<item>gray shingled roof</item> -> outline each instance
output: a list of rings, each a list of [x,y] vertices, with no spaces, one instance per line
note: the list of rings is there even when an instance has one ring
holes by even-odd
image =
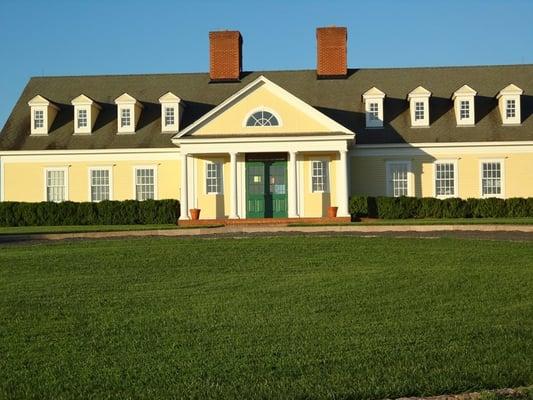
[[[259,76],[263,75],[346,127],[357,133],[356,142],[361,143],[398,143],[492,141],[514,141],[533,140],[533,65],[505,66],[372,69],[351,69],[346,79],[317,80],[315,70],[255,72],[245,72],[240,83],[209,83],[208,73],[98,76],[58,77],[39,77],[30,79],[0,134],[0,149],[9,150],[133,148],[172,147],[171,134],[160,133],[160,107],[157,99],[169,90],[185,101],[182,128],[188,125]],[[30,114],[27,102],[38,93],[60,106],[60,111],[54,122],[49,135],[45,137],[33,137],[29,136]],[[113,100],[126,91],[143,103],[144,108],[139,121],[137,133],[133,135],[116,135],[116,107]],[[97,101],[102,107],[91,136],[73,135],[73,107],[70,101],[82,93]],[[512,82],[525,91],[522,97],[522,124],[518,126],[502,126],[496,99],[497,93]],[[453,92],[466,83],[478,92],[475,102],[476,127],[457,127],[451,99]],[[420,84],[431,91],[429,128],[411,128],[406,95]],[[362,94],[374,85],[386,93],[384,109],[385,129],[365,129]]]

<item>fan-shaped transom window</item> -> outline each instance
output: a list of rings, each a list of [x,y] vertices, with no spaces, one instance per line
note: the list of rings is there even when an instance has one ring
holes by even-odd
[[[255,126],[279,126],[279,122],[275,115],[268,111],[262,110],[253,113],[247,120],[246,126],[250,127]]]

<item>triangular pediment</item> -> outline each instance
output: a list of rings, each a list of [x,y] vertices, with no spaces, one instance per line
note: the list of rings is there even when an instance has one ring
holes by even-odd
[[[385,97],[385,93],[376,87],[372,87],[364,93],[363,94],[363,98],[373,98],[371,99],[379,98],[383,98]]]
[[[163,95],[159,98],[159,102],[162,103],[179,103],[181,100],[181,98],[171,92],[167,92],[167,93]]]
[[[408,94],[408,99],[414,98],[417,97],[429,97],[431,96],[431,92],[425,88],[421,86],[419,86],[416,88]]]
[[[76,105],[80,106],[93,105],[99,108],[101,107],[94,101],[94,100],[87,96],[83,94],[81,94],[71,101],[71,104],[76,106]]]
[[[261,76],[255,80],[216,107],[175,136],[176,139],[186,136],[255,136],[269,136],[297,134],[325,134],[332,133],[354,135],[351,131],[263,76]],[[247,122],[250,117],[256,115],[268,115],[276,117],[268,121],[276,121],[268,126],[250,126]]]
[[[114,100],[116,104],[133,104],[137,103],[137,100],[133,97],[127,93],[125,93],[121,95]]]
[[[517,86],[513,84],[510,84],[507,86],[498,93],[497,98],[498,98],[504,95],[521,95],[523,94],[523,90]]]
[[[465,84],[460,88],[455,91],[452,99],[455,99],[455,97],[466,96],[475,96],[477,93],[474,89],[469,86]]]

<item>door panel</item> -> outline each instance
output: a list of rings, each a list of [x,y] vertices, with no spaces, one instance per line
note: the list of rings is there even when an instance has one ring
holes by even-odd
[[[248,218],[270,218],[275,217],[280,218],[287,217],[287,161],[260,160],[246,162],[246,209]]]

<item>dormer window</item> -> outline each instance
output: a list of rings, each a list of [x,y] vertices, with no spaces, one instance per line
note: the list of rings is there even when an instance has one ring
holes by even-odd
[[[514,100],[507,100],[506,103],[506,119],[515,118],[516,116],[516,101]]]
[[[373,87],[367,91],[363,95],[363,101],[365,106],[366,124],[366,128],[379,128],[383,127],[383,106],[385,94],[382,91],[375,87]]]
[[[141,112],[143,108],[142,104],[137,100],[127,93],[122,94],[122,95],[115,99],[115,104],[117,104],[117,116],[118,124],[117,129],[119,134],[124,133],[135,133],[136,127],[140,117]]]
[[[122,108],[121,111],[121,121],[120,126],[123,128],[130,127],[131,123],[131,110],[128,108]]]
[[[74,134],[92,134],[92,129],[101,109],[100,105],[99,105],[93,100],[85,95],[83,94],[73,99],[71,103],[74,107]]]
[[[85,109],[80,109],[79,111],[78,109],[77,120],[77,127],[80,128],[86,128],[87,126],[87,110]]]
[[[165,127],[171,126],[175,125],[175,109],[172,107],[165,107]]]
[[[462,120],[469,119],[470,117],[470,102],[468,101],[463,100],[461,101],[460,102],[460,119]]]
[[[161,131],[164,133],[175,133],[179,131],[179,126],[182,112],[183,104],[182,100],[177,96],[171,92],[167,92],[167,93],[160,97],[159,101],[161,105]]]
[[[31,135],[47,135],[59,110],[57,106],[45,98],[39,95],[37,95],[28,102],[30,108],[31,120],[30,129]]]
[[[524,91],[512,83],[505,88],[500,91],[497,96],[499,104],[500,114],[502,118],[502,123],[505,125],[517,125],[521,123],[521,104],[520,99]]]
[[[34,129],[39,129],[44,127],[44,111],[42,110],[35,110],[34,113]]]
[[[457,126],[475,126],[475,112],[474,108],[475,102],[474,100],[477,93],[476,91],[467,85],[464,85],[453,93],[452,99],[454,102],[454,107],[456,119]]]
[[[408,100],[410,103],[410,107],[411,127],[429,127],[429,99],[431,95],[431,92],[421,86],[419,86],[408,94]]]
[[[424,102],[415,102],[415,121],[423,121],[425,118],[425,111]]]

